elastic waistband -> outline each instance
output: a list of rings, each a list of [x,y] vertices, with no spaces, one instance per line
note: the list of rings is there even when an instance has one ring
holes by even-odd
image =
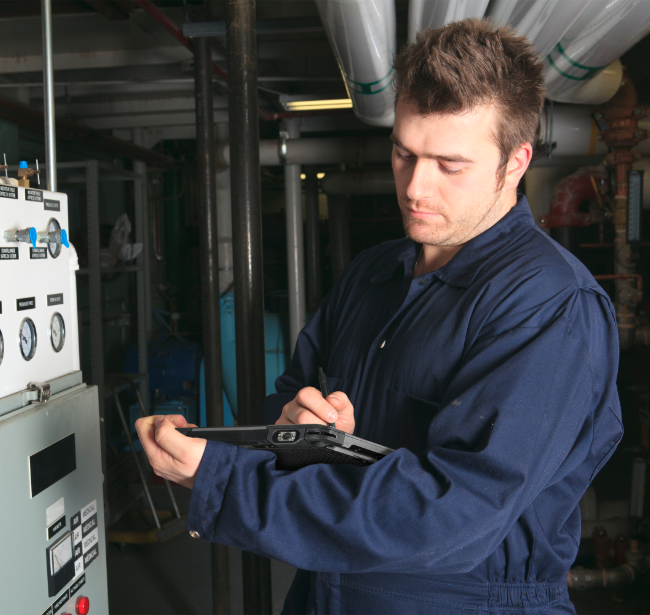
[[[566,577],[555,583],[525,583],[489,582],[481,583],[461,580],[457,577],[435,577],[407,574],[362,573],[337,575],[340,585],[382,593],[399,598],[417,597],[418,601],[485,611],[507,609],[508,613],[530,614],[545,611],[554,606],[568,600],[568,593]]]

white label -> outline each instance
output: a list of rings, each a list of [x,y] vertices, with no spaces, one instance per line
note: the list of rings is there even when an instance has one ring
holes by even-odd
[[[74,566],[75,570],[74,571],[75,577],[79,576],[83,571],[84,570],[83,563],[83,558],[79,558],[79,559],[75,561]]]
[[[64,498],[63,497],[46,509],[46,527],[48,527],[65,514]]]
[[[92,547],[98,543],[98,530],[97,528],[94,530],[83,539],[82,550],[83,548],[83,554],[86,554]]]
[[[76,545],[80,542],[81,542],[82,536],[81,528],[79,525],[73,532],[73,544]]]
[[[97,512],[97,500],[93,500],[91,503],[84,507],[81,511],[81,519],[82,525],[84,521],[85,521]]]

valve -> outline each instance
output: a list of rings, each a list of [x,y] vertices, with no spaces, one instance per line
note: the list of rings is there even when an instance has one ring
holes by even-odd
[[[31,243],[34,248],[36,248],[37,236],[37,231],[33,226],[28,228],[19,230],[6,230],[4,233],[4,240],[7,242]]]
[[[70,246],[66,230],[64,229],[59,229],[52,231],[43,231],[38,233],[38,243],[58,244],[63,245],[67,248],[71,247]]]
[[[30,177],[36,174],[39,186],[40,184],[40,171],[38,165],[38,160],[36,160],[36,169],[29,168],[26,161],[20,161],[18,171],[18,182],[19,186],[30,188]]]

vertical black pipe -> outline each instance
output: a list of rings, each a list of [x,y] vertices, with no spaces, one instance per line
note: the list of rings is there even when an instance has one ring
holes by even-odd
[[[197,144],[197,176],[200,218],[200,251],[203,339],[203,349],[205,365],[205,375],[206,416],[208,426],[223,426],[223,404],[218,257],[218,238],[216,217],[215,148],[212,74],[210,42],[208,38],[198,38],[194,40]],[[230,595],[227,546],[211,544],[213,604],[213,614],[226,615],[230,613]]]
[[[254,0],[228,0],[227,35],[229,85],[228,89],[233,250],[238,411],[240,425],[261,424],[265,387],[264,297],[263,280],[262,234],[257,81],[257,57]],[[270,560],[244,551],[242,558],[244,613],[252,615],[266,615],[271,613],[271,583]]]
[[[305,176],[306,220],[306,231],[305,235],[306,245],[306,267],[307,289],[307,307],[308,311],[314,311],[319,307],[321,299],[321,274],[320,251],[320,234],[317,167],[313,166],[304,166]]]
[[[336,196],[328,195],[328,202],[329,227],[330,235],[330,248],[333,283],[337,280],[349,264],[351,259],[350,227],[349,201],[347,196]]]

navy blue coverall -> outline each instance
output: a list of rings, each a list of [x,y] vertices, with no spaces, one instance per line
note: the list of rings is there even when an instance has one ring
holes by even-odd
[[[345,391],[355,408],[356,435],[397,450],[369,467],[315,465],[293,472],[275,471],[273,454],[209,441],[193,489],[188,526],[203,538],[288,562],[300,568],[285,602],[285,613],[445,613],[575,613],[566,590],[566,575],[577,552],[581,529],[578,501],[623,435],[616,384],[619,348],[612,303],[584,266],[537,228],[525,197],[498,223],[466,244],[443,268],[412,278],[419,246],[406,237],[362,252],[345,272],[301,334],[288,370],[276,381],[277,393],[266,398],[265,419],[272,424],[301,387],[318,386],[317,368],[324,367],[331,391]]]

